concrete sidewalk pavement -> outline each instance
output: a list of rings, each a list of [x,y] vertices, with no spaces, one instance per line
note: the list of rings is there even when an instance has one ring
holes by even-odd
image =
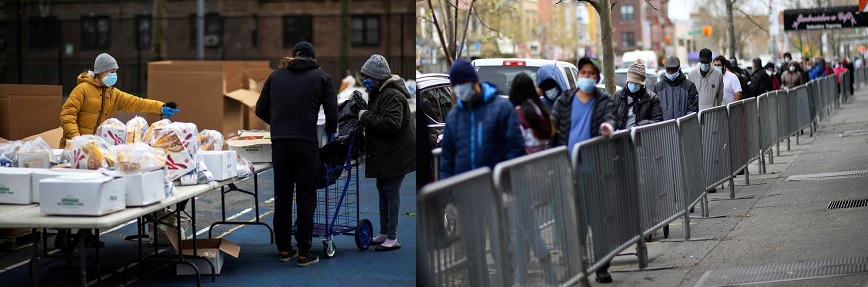
[[[806,130],[799,140],[799,145],[792,137],[789,151],[785,140],[781,145],[780,156],[775,155],[773,164],[767,164],[767,174],[755,174],[759,169],[755,161],[750,167],[750,185],[745,185],[744,176],[737,177],[735,181],[736,197],[754,195],[749,199],[710,201],[710,216],[727,215],[721,218],[691,219],[691,238],[707,237],[712,240],[683,241],[683,221],[670,223],[670,240],[662,240],[662,232],[648,244],[649,269],[639,271],[636,255],[620,256],[613,260],[611,269],[614,282],[610,284],[600,284],[590,280],[596,286],[706,286],[762,283],[771,286],[868,286],[868,273],[834,277],[824,277],[837,271],[844,274],[868,270],[868,207],[828,209],[830,201],[868,199],[868,171],[865,176],[811,181],[787,181],[788,176],[848,171],[868,170],[868,132],[839,137],[845,131],[868,130],[868,90],[863,90],[817,126],[818,130],[811,138]],[[827,260],[847,260],[860,257],[858,264],[837,263],[839,268],[831,268]],[[709,194],[709,198],[728,198],[728,187],[715,193]],[[811,273],[800,278],[811,277],[816,279],[794,279],[803,273]],[[701,213],[698,206],[692,216],[699,217]],[[787,281],[772,283],[773,277]],[[805,265],[780,266],[784,263]],[[729,275],[720,275],[725,271],[731,271]],[[629,249],[623,253],[636,252]]]

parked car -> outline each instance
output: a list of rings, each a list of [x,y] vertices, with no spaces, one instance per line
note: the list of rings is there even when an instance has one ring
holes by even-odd
[[[622,88],[626,85],[627,73],[628,69],[617,69],[615,72],[616,85]],[[646,75],[645,86],[652,86],[658,82],[658,75],[650,70],[646,70]]]
[[[523,72],[529,75],[536,82],[536,74],[542,66],[550,64],[556,65],[562,73],[570,89],[575,88],[578,70],[574,64],[568,62],[542,59],[497,58],[489,59],[478,59],[471,62],[476,69],[481,81],[487,81],[492,83],[498,87],[502,92],[501,96],[507,96],[515,76]]]
[[[422,105],[423,109],[422,113],[428,123],[429,133],[429,139],[432,147],[439,147],[440,142],[445,124],[446,117],[454,106],[454,100],[452,93],[448,74],[432,73],[430,74],[422,74],[416,78],[416,88],[417,100],[423,100]]]

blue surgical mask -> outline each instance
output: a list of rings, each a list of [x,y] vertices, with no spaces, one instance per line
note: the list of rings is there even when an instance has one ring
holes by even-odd
[[[671,81],[673,81],[678,77],[680,72],[676,72],[671,74],[670,73],[666,73],[666,77]]]
[[[702,72],[708,72],[710,68],[710,64],[700,64],[700,68]]]
[[[475,94],[475,92],[473,89],[473,83],[464,83],[466,84],[462,84],[454,86],[453,89],[458,99],[464,102],[470,102]]]
[[[368,78],[363,78],[362,81],[363,86],[368,90],[371,91],[373,90],[376,84],[375,83],[372,79]]]
[[[634,93],[638,92],[641,88],[642,86],[639,84],[631,82],[628,82],[627,85],[628,90],[632,93]]]
[[[591,78],[578,78],[577,83],[578,88],[583,92],[587,94],[589,94],[593,92],[596,86],[596,80]]]
[[[715,68],[720,72],[723,74],[724,72],[723,66],[716,66]]]
[[[116,84],[118,79],[117,74],[115,73],[109,73],[102,79],[103,83],[107,86],[110,87]]]
[[[557,98],[560,93],[560,90],[557,88],[553,88],[544,92],[544,96],[549,100],[553,101]]]

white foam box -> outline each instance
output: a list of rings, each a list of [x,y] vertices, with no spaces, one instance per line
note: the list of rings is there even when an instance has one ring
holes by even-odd
[[[113,177],[103,176],[84,177],[80,176],[62,176],[46,179],[40,181],[40,212],[49,215],[72,215],[99,216],[119,211],[125,209],[126,197],[124,182]]]
[[[229,146],[229,150],[233,150],[248,160],[253,163],[268,163],[272,162],[272,143],[268,132],[243,132],[236,138],[227,140],[227,145]]]
[[[63,176],[75,175],[94,176],[100,176],[99,172],[93,170],[71,169],[34,169],[31,178],[32,203],[39,203],[40,197],[40,188],[39,181],[45,179]]]
[[[237,151],[233,150],[226,151],[201,151],[199,154],[207,167],[212,172],[214,179],[220,181],[236,177],[237,175],[237,158],[236,160]]]
[[[31,176],[34,169],[4,167],[0,167],[0,204],[32,204]]]
[[[201,260],[191,260],[197,267],[201,274],[220,274],[224,263],[224,253],[237,258],[240,253],[240,245],[224,239],[196,239],[196,255],[206,258],[213,264],[215,270],[211,270],[211,265]],[[176,250],[182,250],[184,255],[194,255],[193,240],[183,240],[179,245],[177,241],[177,231],[171,228],[165,231],[169,240]],[[194,275],[196,274],[192,267],[182,264],[176,264],[176,275]]]
[[[128,207],[141,206],[149,205],[162,200],[166,198],[164,179],[166,172],[164,169],[160,169],[136,175],[125,175],[115,179],[122,181],[124,186],[126,199],[124,204]]]

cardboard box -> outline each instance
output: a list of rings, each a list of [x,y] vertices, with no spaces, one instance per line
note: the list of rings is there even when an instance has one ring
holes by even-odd
[[[215,270],[211,270],[210,265],[202,260],[192,260],[191,262],[195,264],[201,274],[220,274],[224,263],[224,253],[236,258],[238,258],[240,251],[239,245],[225,239],[196,239],[196,254],[209,260],[213,265]],[[182,250],[184,255],[193,255],[193,240],[183,240],[179,246],[177,239],[177,232],[173,229],[168,229],[166,233],[175,250]],[[177,275],[194,275],[195,271],[190,266],[178,264],[176,268]]]
[[[149,222],[147,225],[148,238],[151,244],[151,245],[164,246],[172,246],[171,242],[168,238],[166,231],[169,229],[175,230],[176,227],[169,227],[160,223],[159,228],[155,228],[153,222]],[[182,240],[191,239],[192,237],[192,232],[191,221],[187,218],[182,218],[181,231],[182,229]],[[177,234],[177,232],[173,232],[172,234]],[[176,240],[178,239],[174,238]]]
[[[58,127],[51,129],[38,134],[27,137],[22,140],[28,141],[32,140],[40,136],[52,149],[63,149],[60,145],[61,140],[63,137],[63,132],[62,128]]]
[[[70,175],[77,176],[81,175],[90,177],[95,176],[100,176],[100,173],[94,170],[72,169],[30,169],[33,171],[31,175],[31,183],[32,203],[40,203],[40,186],[39,182],[44,179]]]
[[[61,85],[31,85],[1,84],[0,89],[0,137],[8,139],[21,139],[28,136],[58,127],[63,95]]]
[[[272,162],[272,153],[271,140],[268,138],[269,132],[244,132],[237,138],[229,139],[227,143],[229,150],[233,150],[253,163],[265,163]]]
[[[40,213],[51,215],[76,215],[99,216],[119,211],[125,209],[126,198],[124,188],[124,182],[108,176],[80,177],[82,176],[63,176],[40,180]]]
[[[143,206],[158,202],[166,198],[165,186],[163,181],[166,174],[165,169],[160,169],[136,175],[125,175],[116,179],[124,182],[126,196],[125,205],[128,207]]]
[[[199,153],[208,169],[212,172],[214,179],[220,181],[236,177],[237,175],[237,152],[233,149],[228,151],[200,151]]]
[[[33,169],[18,168],[0,167],[0,203],[5,204],[31,204],[32,200],[31,179]]]

